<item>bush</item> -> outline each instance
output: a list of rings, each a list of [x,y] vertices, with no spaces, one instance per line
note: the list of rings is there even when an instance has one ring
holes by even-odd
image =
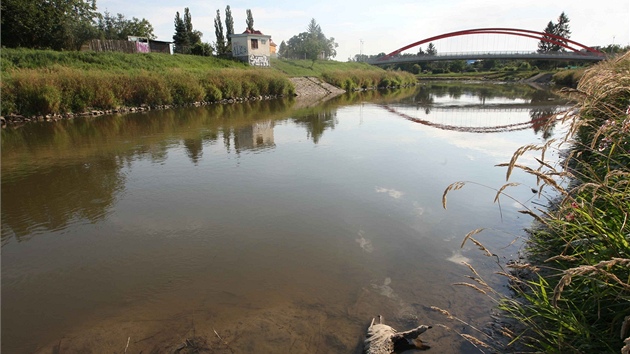
[[[27,112],[31,114],[47,114],[59,111],[62,95],[58,88],[48,84],[36,87],[26,87],[18,96],[24,95],[25,99],[31,102],[28,103],[24,102],[20,106],[28,107]]]
[[[123,101],[125,105],[134,106],[139,106],[143,104],[154,105],[171,104],[173,101],[171,93],[167,84],[163,79],[145,72],[135,76],[130,79],[121,77],[122,85],[130,95],[129,97],[124,97]]]
[[[221,91],[214,82],[211,81],[207,79],[201,80],[201,84],[205,92],[205,101],[210,102],[214,102],[219,101],[223,99],[223,95]]]
[[[212,54],[212,47],[207,43],[198,43],[191,47],[191,54],[201,56],[211,56]]]
[[[197,78],[190,74],[184,72],[176,71],[177,72],[172,72],[166,75],[166,79],[171,95],[173,103],[178,105],[201,101],[205,96],[205,91]]]
[[[553,82],[558,85],[569,87],[577,87],[578,84],[585,71],[582,69],[570,69],[568,70],[563,70],[558,72],[553,75]]]

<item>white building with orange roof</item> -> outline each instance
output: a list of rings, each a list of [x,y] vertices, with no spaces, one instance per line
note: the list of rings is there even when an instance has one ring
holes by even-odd
[[[271,36],[265,35],[261,32],[257,30],[250,31],[248,28],[246,31],[241,34],[234,34],[230,36],[232,47],[232,56],[238,59],[248,63],[253,66],[259,66],[266,67],[270,66],[270,60],[272,44]],[[275,51],[275,43],[274,45],[274,53]]]

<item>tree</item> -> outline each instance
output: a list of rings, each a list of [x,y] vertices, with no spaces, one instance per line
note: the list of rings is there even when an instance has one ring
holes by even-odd
[[[558,22],[556,23],[555,28],[554,34],[561,37],[568,39],[570,38],[571,32],[569,26],[570,21],[563,11],[558,18]],[[556,44],[554,50],[562,51],[566,50],[564,48]],[[561,43],[567,44],[567,42],[563,40],[560,40]]]
[[[1,18],[2,46],[11,47],[50,48],[57,50],[66,49],[79,49],[84,42],[97,36],[97,31],[95,26],[98,15],[95,0],[3,0],[0,4]]]
[[[254,31],[254,21],[252,13],[250,9],[248,9],[246,10],[247,18],[246,20],[247,30],[252,31]]]
[[[369,58],[368,55],[364,54],[356,54],[353,59],[348,60],[350,61],[361,62],[367,62]]]
[[[175,27],[175,33],[173,37],[176,52],[186,54],[190,53],[192,46],[202,43],[201,42],[202,33],[193,29],[192,20],[189,10],[189,8],[184,8],[184,19],[181,18],[179,12],[177,12],[174,23]]]
[[[457,61],[453,61],[449,62],[448,70],[451,72],[456,72],[458,73],[463,72],[466,67],[466,61],[460,60],[455,60]]]
[[[570,21],[567,15],[563,11],[558,18],[558,22],[554,24],[553,21],[549,21],[544,31],[544,34],[538,45],[538,52],[542,53],[558,51],[563,51],[566,49],[559,44],[551,43],[548,41],[553,41],[565,44],[566,45],[568,41],[564,40],[555,38],[552,36],[559,36],[568,39],[570,38],[571,32],[569,26]]]
[[[610,44],[600,48],[600,51],[604,53],[610,54],[614,54],[623,53],[629,51],[630,51],[630,46],[627,46],[623,47],[618,44]]]
[[[338,46],[333,37],[327,38],[326,37],[320,27],[316,22],[313,18],[307,27],[307,31],[294,36],[290,39],[284,48],[280,51],[280,55],[285,58],[302,59],[311,59],[313,62],[318,59],[328,59],[336,56],[336,49]]]
[[[541,53],[546,53],[552,51],[556,45],[545,40],[555,40],[554,38],[546,34],[549,34],[554,35],[555,33],[555,29],[556,27],[552,21],[549,21],[544,31],[545,34],[538,44],[538,52]]]
[[[194,44],[191,48],[190,53],[194,55],[205,56],[211,56],[213,50],[211,45],[207,43],[202,43],[201,42]]]
[[[426,52],[427,55],[433,56],[437,55],[437,50],[433,43],[432,42],[428,44]]]
[[[192,45],[199,43],[201,43],[201,38],[203,35],[201,32],[193,29],[192,19],[189,10],[189,8],[185,8],[184,15],[184,23],[186,31],[187,34],[189,39],[189,43]]]
[[[286,54],[287,49],[287,45],[284,40],[280,43],[278,50],[278,56],[282,58],[286,58],[287,56],[287,52]]]
[[[317,36],[322,33],[321,28],[316,22],[314,18],[312,18],[307,28],[307,32],[312,35]]]
[[[232,48],[231,41],[231,37],[234,33],[234,22],[229,4],[226,8],[225,13],[226,17],[225,20],[226,28],[227,48],[226,52],[231,54]]]
[[[175,47],[176,52],[181,53],[185,53],[190,46],[189,37],[187,34],[186,29],[184,22],[180,16],[180,12],[176,12],[176,16],[174,21],[175,29],[175,34],[173,35],[173,39]]]
[[[216,43],[215,47],[216,49],[217,55],[225,55],[226,53],[226,45],[223,30],[223,28],[220,16],[220,11],[216,9],[216,16],[214,20],[215,31],[216,39]]]
[[[156,37],[153,33],[153,26],[144,18],[141,20],[134,17],[130,20],[127,20],[123,14],[118,13],[114,18],[107,10],[104,14],[99,16],[97,27],[99,32],[99,36],[104,39],[127,40],[128,36],[133,36],[146,37],[150,39],[155,39]]]

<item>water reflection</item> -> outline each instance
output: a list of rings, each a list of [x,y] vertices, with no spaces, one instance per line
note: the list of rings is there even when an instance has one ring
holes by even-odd
[[[240,128],[236,131],[234,138],[234,143],[235,149],[239,152],[243,150],[254,150],[271,148],[275,148],[274,137],[274,121],[260,121],[248,126]]]
[[[560,111],[568,109],[568,101],[562,99],[548,91],[544,91],[521,85],[496,85],[492,86],[484,85],[437,84],[433,83],[421,86],[413,97],[398,101],[396,105],[380,105],[387,111],[410,121],[439,129],[475,133],[492,133],[522,130],[532,128],[537,135],[542,130],[542,137],[546,140],[551,136],[556,122],[555,117]],[[518,115],[521,121],[508,124],[510,115],[524,111],[529,113],[529,119],[524,120],[522,115]],[[479,119],[479,112],[488,112],[497,113],[493,121],[491,115],[486,115],[483,119]],[[415,106],[417,111],[423,111],[425,117],[410,112],[408,106]]]
[[[50,342],[62,353],[97,347],[113,352],[120,349],[113,337],[132,338],[130,352],[169,352],[187,336],[192,316],[198,333],[212,333],[215,327],[237,352],[253,352],[252,341],[260,345],[258,352],[351,352],[365,328],[365,321],[381,312],[397,327],[408,327],[407,321],[441,321],[426,311],[427,304],[448,308],[469,319],[486,310],[482,305],[470,306],[470,294],[452,292],[450,284],[460,279],[459,260],[476,261],[474,251],[459,248],[461,236],[477,226],[514,231],[524,228],[524,222],[513,206],[503,205],[503,223],[488,197],[471,190],[461,191],[467,202],[442,211],[440,196],[446,185],[474,173],[478,182],[503,183],[504,173],[490,167],[517,148],[553,131],[541,128],[555,108],[548,97],[523,88],[436,85],[435,89],[427,85],[404,90],[351,93],[317,107],[293,109],[292,101],[267,101],[193,108],[28,125],[2,131],[2,350],[9,352],[51,351]],[[458,337],[435,331],[437,352],[459,353]],[[313,338],[296,350],[301,337]],[[421,119],[423,125],[408,122]]]
[[[116,194],[124,188],[125,178],[121,171],[123,163],[114,156],[85,162],[75,162],[52,168],[44,168],[36,173],[16,176],[3,172],[2,185],[2,241],[3,245],[12,234],[18,242],[27,240],[41,232],[62,230],[72,223],[83,222],[95,223],[103,220],[115,202]]]
[[[294,115],[293,121],[298,125],[306,128],[307,133],[307,137],[317,144],[321,138],[325,130],[329,129],[333,130],[338,122],[336,118],[337,116],[336,107],[327,107],[323,109],[309,110],[305,112],[299,112]]]
[[[562,101],[558,102],[564,106],[559,107],[555,105],[549,105],[549,101],[554,101],[555,98],[544,91],[535,91],[531,96],[531,104],[537,107],[530,110],[530,115],[534,132],[537,134],[541,132],[544,140],[548,140],[552,136],[556,121],[553,117],[561,112],[561,110],[566,109],[568,102],[560,100]]]
[[[71,218],[82,218],[95,222],[104,216],[115,201],[117,193],[124,189],[124,175],[121,171],[122,167],[137,159],[147,159],[153,163],[165,163],[172,148],[182,146],[193,165],[197,165],[203,160],[205,147],[216,145],[221,141],[228,152],[234,149],[237,153],[275,148],[274,128],[277,120],[288,119],[306,130],[307,138],[317,145],[326,131],[334,129],[338,123],[337,112],[338,107],[365,101],[390,103],[378,105],[386,111],[413,122],[444,130],[478,133],[495,133],[532,128],[536,134],[540,133],[547,140],[553,132],[553,117],[559,111],[558,104],[566,103],[546,91],[535,90],[525,86],[501,85],[480,85],[428,84],[412,90],[354,92],[318,107],[291,111],[291,101],[259,101],[233,105],[217,105],[200,108],[159,111],[143,114],[79,119],[51,124],[33,124],[17,129],[6,129],[2,131],[2,231],[3,242],[13,234],[19,240],[27,239],[37,229],[57,230],[66,226]],[[500,124],[484,124],[476,115],[485,110],[502,113],[529,111],[530,120],[505,124],[505,115],[499,114]],[[412,113],[411,107],[422,109],[426,118]]]

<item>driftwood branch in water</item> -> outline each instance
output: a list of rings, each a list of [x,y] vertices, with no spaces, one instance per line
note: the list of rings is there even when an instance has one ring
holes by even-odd
[[[235,353],[234,352],[227,342],[224,340],[222,338],[214,328],[213,329],[213,330],[215,334],[224,345],[229,349],[231,353]]]

